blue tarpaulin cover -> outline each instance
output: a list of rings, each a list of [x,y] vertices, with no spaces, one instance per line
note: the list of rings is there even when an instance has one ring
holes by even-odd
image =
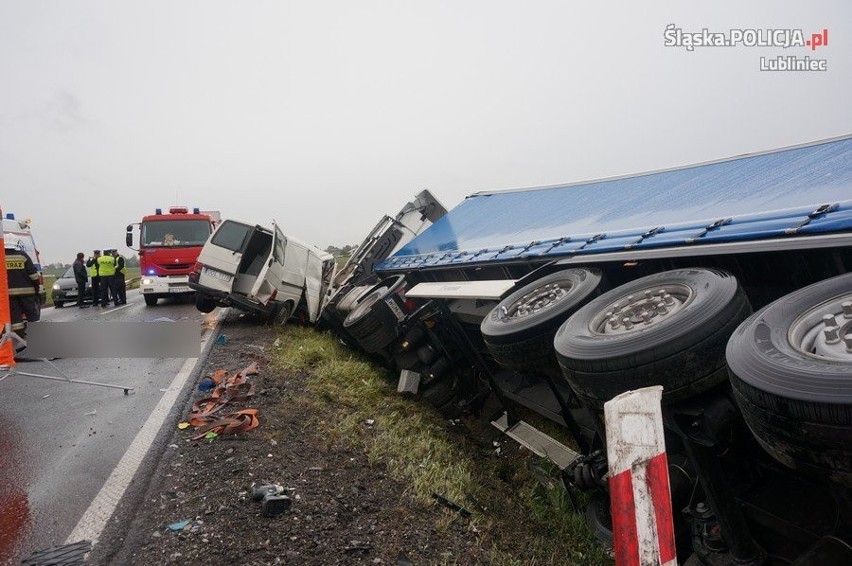
[[[852,135],[839,139],[687,167],[620,178],[540,188],[473,194],[376,268],[380,271],[471,264],[484,264],[523,258],[538,258],[750,240],[852,231]]]

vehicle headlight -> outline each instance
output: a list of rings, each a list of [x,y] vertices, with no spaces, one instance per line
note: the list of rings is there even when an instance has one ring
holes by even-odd
[[[148,278],[144,278],[143,280],[142,278],[142,284],[145,285],[149,285],[153,284],[153,279]]]
[[[60,284],[58,283],[54,283],[52,287],[52,288],[54,291],[58,291],[61,290]]]

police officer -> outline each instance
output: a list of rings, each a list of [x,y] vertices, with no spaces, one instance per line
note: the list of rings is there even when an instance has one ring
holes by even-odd
[[[4,236],[10,307],[10,312],[13,331],[23,338],[26,333],[26,324],[40,320],[40,302],[39,297],[40,277],[30,257],[23,250],[20,240],[14,235],[8,234]]]
[[[88,278],[87,271],[84,260],[84,255],[82,251],[76,254],[76,258],[72,265],[74,276],[77,286],[78,297],[77,300],[77,306],[80,308],[88,308],[88,305],[84,305],[85,297],[85,292]]]
[[[126,304],[125,272],[125,260],[122,256],[118,254],[117,250],[113,249],[112,254],[116,262],[114,279],[117,298],[118,300],[116,304]]]
[[[110,299],[116,304],[114,275],[115,273],[115,258],[110,254],[110,250],[105,250],[104,254],[97,258],[98,273],[101,280],[100,291],[100,303],[102,308],[109,306]]]
[[[98,306],[100,299],[100,281],[101,281],[98,270],[98,264],[97,262],[100,257],[100,250],[93,250],[94,255],[89,257],[86,263],[92,283],[92,295],[93,297],[92,306]]]

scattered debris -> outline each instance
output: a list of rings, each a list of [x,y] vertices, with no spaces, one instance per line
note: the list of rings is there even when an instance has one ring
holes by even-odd
[[[459,505],[449,500],[443,496],[432,491],[432,497],[442,504],[453,510],[458,512],[462,516],[467,518],[473,514],[470,511]]]
[[[85,416],[95,416],[97,414],[96,411],[97,410],[93,410],[90,412],[85,413]]]
[[[183,421],[185,422],[182,422],[178,423],[177,428],[181,430],[183,430],[189,427],[191,423]]]
[[[51,396],[50,395],[50,394],[47,394],[43,396],[42,399],[46,399]]]
[[[167,525],[166,529],[175,532],[181,531],[193,522],[190,520],[183,521],[177,522]]]
[[[373,419],[366,419],[366,421],[365,421],[368,426],[372,426],[375,424],[375,420]]]
[[[218,345],[223,345],[227,344],[228,340],[228,339],[227,335],[222,334],[216,339],[215,344]]]

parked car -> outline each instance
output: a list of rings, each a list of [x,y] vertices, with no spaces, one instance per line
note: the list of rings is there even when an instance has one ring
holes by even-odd
[[[202,312],[210,312],[217,306],[232,306],[250,313],[283,323],[300,309],[311,323],[317,321],[335,272],[335,263],[333,255],[284,235],[275,223],[271,229],[228,219],[220,224],[202,249],[189,280],[189,287],[196,291],[196,307]]]
[[[73,267],[69,267],[54,283],[52,289],[52,297],[54,305],[58,308],[62,308],[65,303],[76,303],[78,296],[78,290],[73,271]],[[87,279],[84,300],[85,303],[92,303],[92,292],[91,281]]]

